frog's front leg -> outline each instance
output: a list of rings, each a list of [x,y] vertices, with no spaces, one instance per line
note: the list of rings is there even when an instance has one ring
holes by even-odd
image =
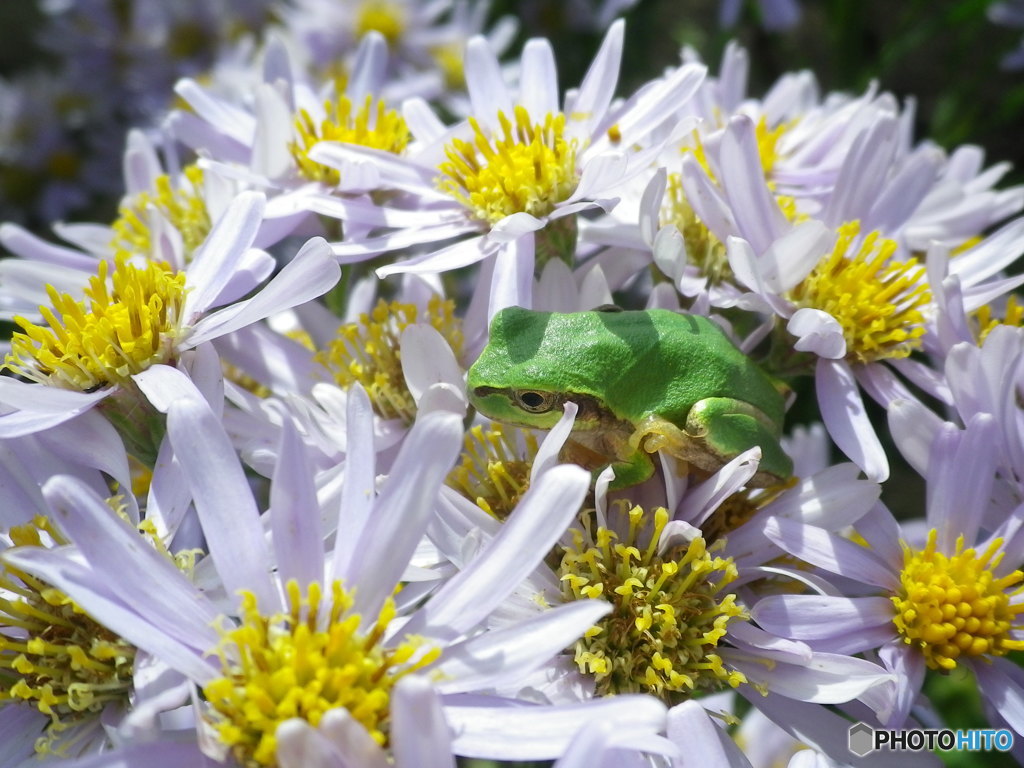
[[[706,472],[715,472],[733,458],[749,448],[759,446],[763,452],[758,471],[748,484],[754,486],[768,486],[785,478],[792,474],[792,462],[782,450],[775,427],[765,414],[749,403],[731,398],[715,397],[702,400],[693,405],[687,416],[685,427],[681,428],[659,416],[650,415],[641,420],[629,443],[649,453],[661,450]]]
[[[649,454],[630,446],[628,433],[621,433],[610,431],[597,436],[579,435],[566,441],[560,453],[560,460],[576,464],[591,471],[594,479],[610,464],[614,470],[614,478],[609,486],[613,491],[641,483],[654,474],[654,464]]]

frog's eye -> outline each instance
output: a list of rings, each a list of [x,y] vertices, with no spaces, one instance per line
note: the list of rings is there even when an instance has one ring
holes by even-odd
[[[513,392],[513,397],[518,406],[531,413],[543,413],[551,410],[555,404],[555,397],[554,393],[532,390],[517,390]]]

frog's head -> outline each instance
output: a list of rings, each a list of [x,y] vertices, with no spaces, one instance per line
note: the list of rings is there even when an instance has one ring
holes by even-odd
[[[538,354],[552,313],[509,307],[496,314],[491,323],[488,343],[478,359],[469,369],[467,382],[469,400],[478,411],[493,420],[524,426],[545,429],[553,427],[562,416],[565,397],[563,375],[558,366],[549,364],[547,356]]]

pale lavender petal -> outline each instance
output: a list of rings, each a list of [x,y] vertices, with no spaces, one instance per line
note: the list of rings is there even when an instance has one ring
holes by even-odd
[[[293,130],[291,116],[295,111],[278,88],[268,83],[261,83],[256,87],[254,97],[254,112],[256,120],[250,170],[271,179],[282,178],[294,165],[294,161],[288,149],[293,137]]]
[[[837,531],[855,523],[870,510],[881,494],[881,487],[875,482],[861,478],[858,468],[849,462],[828,467],[803,480],[795,487],[785,493],[763,510],[776,517],[784,517],[832,531]]]
[[[443,136],[447,128],[430,107],[425,100],[419,97],[410,97],[404,101],[401,107],[402,114],[412,134],[419,141],[425,144],[433,143]]]
[[[226,211],[217,221],[205,241],[196,251],[186,273],[186,298],[182,314],[187,322],[207,309],[222,291],[234,272],[236,267],[253,243],[263,217],[266,196],[257,192],[242,192],[233,200]]]
[[[766,284],[773,292],[782,293],[790,290],[806,278],[809,273],[831,247],[835,238],[835,234],[815,218],[792,227],[771,243],[759,257],[760,270]]]
[[[49,718],[33,707],[20,702],[0,706],[0,765],[11,766],[24,766],[31,765],[30,758],[35,758],[34,743],[43,733],[45,726],[50,723]]]
[[[434,511],[438,490],[462,445],[462,422],[457,414],[441,410],[423,414],[416,422],[405,439],[375,506],[375,513],[360,534],[349,568],[338,575],[345,583],[359,585],[355,597],[354,611],[364,616],[377,616],[384,601],[393,591],[418,544]]]
[[[750,764],[736,743],[723,728],[715,724],[700,702],[691,700],[671,708],[667,715],[667,736],[679,749],[679,754],[672,762],[673,768],[748,768]]]
[[[592,125],[601,121],[610,106],[617,84],[622,56],[624,32],[624,22],[620,19],[612,23],[580,86],[571,112],[581,116],[585,125]]]
[[[842,326],[833,316],[826,312],[813,308],[803,307],[795,311],[787,323],[786,330],[798,340],[793,345],[796,350],[810,352],[823,358],[832,359],[841,359],[846,356],[847,346]]]
[[[445,715],[455,734],[453,749],[460,756],[508,760],[551,760],[561,755],[577,732],[589,722],[600,720],[616,723],[621,729],[644,728],[659,730],[665,726],[666,707],[653,697],[627,694],[580,703],[554,706],[481,706],[446,704]]]
[[[252,298],[213,313],[201,319],[186,337],[179,348],[189,348],[231,332],[276,313],[321,296],[337,282],[340,276],[340,268],[331,254],[330,248],[322,238],[313,238],[304,245],[296,256],[262,289]]]
[[[319,725],[319,730],[337,749],[343,757],[343,766],[356,766],[360,768],[391,768],[392,764],[387,758],[383,750],[370,736],[364,727],[350,715],[347,709],[339,707],[325,713]]]
[[[852,460],[863,469],[870,479],[881,482],[888,478],[889,466],[884,451],[867,415],[851,367],[844,361],[835,361],[819,358],[816,365],[816,392],[824,423],[837,446]]]
[[[849,719],[822,706],[800,702],[774,693],[762,696],[748,686],[741,686],[738,692],[747,697],[754,706],[801,743],[806,744],[830,756],[839,764],[848,764],[851,760],[848,743]],[[941,763],[934,754],[925,752],[918,753],[902,752],[899,761],[901,768],[937,768]],[[856,768],[893,768],[892,753],[884,750],[856,760]]]
[[[898,638],[881,647],[878,652],[879,658],[888,670],[896,675],[891,713],[885,721],[886,728],[902,728],[920,694],[926,671],[925,659],[919,649],[905,643],[902,638]]]
[[[84,412],[116,390],[111,387],[88,393],[74,391],[25,382],[9,377],[0,377],[0,404],[18,409],[13,412],[0,415],[0,438],[17,437],[35,433],[63,423]]]
[[[190,488],[212,560],[229,596],[238,601],[241,590],[255,594],[261,610],[269,614],[280,608],[280,596],[270,577],[271,562],[269,549],[251,489],[229,439],[219,420],[200,397],[181,398],[170,405],[167,417],[167,432]]]
[[[577,640],[612,609],[608,601],[583,599],[543,611],[533,618],[504,629],[488,631],[463,642],[445,648],[439,661],[429,669],[438,675],[437,689],[444,693],[470,692],[511,684],[535,671]]]
[[[219,614],[182,575],[175,565],[117,517],[106,502],[79,479],[59,475],[46,483],[43,492],[60,526],[78,547],[100,581],[117,584],[120,597],[129,604],[137,606],[142,616],[174,637],[200,648],[213,647],[218,637],[211,627]],[[159,604],[154,603],[153,594],[161,594]]]
[[[66,459],[70,464],[97,469],[112,477],[122,487],[131,488],[131,477],[126,454],[122,440],[111,423],[96,410],[89,410],[69,422],[61,429],[43,431],[38,434],[39,441],[57,456]],[[137,515],[137,510],[129,503],[130,513]]]
[[[436,251],[381,267],[376,270],[376,275],[382,279],[395,274],[430,274],[464,267],[482,260],[500,247],[481,237],[472,237]],[[335,248],[336,254],[338,249],[342,245]]]
[[[863,232],[879,231],[884,233],[896,231],[907,221],[932,189],[936,178],[945,161],[944,153],[936,147],[924,147],[908,159],[893,179],[888,182],[882,194],[877,197],[861,224]]]
[[[739,455],[726,464],[723,468],[688,492],[673,516],[675,520],[684,520],[698,527],[716,510],[723,501],[741,489],[757,471],[761,457],[761,448],[756,446]]]
[[[325,194],[308,194],[301,198],[302,204],[311,211],[345,221],[353,220],[362,225],[395,228],[424,228],[428,231],[440,224],[459,224],[466,227],[462,206],[453,205],[447,210],[439,210],[435,208],[415,209],[394,208],[376,205],[366,197],[337,197]],[[320,141],[312,151],[319,162],[344,169],[350,164],[346,150],[348,145]],[[341,159],[334,161],[336,154],[341,154]],[[438,238],[424,237],[424,241]],[[336,244],[343,248],[347,243]]]
[[[317,494],[311,470],[311,461],[305,444],[299,436],[291,419],[282,412],[281,437],[270,492],[270,520],[279,578],[284,585],[294,579],[303,591],[312,582],[322,582],[324,574],[324,549]]]
[[[2,223],[0,227],[0,242],[6,249],[22,258],[65,267],[81,271],[85,277],[96,272],[98,260],[96,256],[53,244],[31,233],[19,225],[12,223]]]
[[[897,573],[902,569],[904,562],[902,543],[904,537],[899,524],[883,502],[878,501],[871,510],[857,521],[856,530],[865,540],[871,549],[888,567],[892,572]]]
[[[976,676],[980,692],[1018,734],[1024,734],[1024,670],[1015,664],[1004,658],[988,656],[984,660],[990,663],[975,663],[970,665]]]
[[[161,606],[152,598],[154,594],[163,595],[163,584],[148,595],[145,603],[129,607],[99,583],[95,574],[53,550],[33,547],[8,549],[4,554],[5,561],[36,576],[68,595],[99,623],[137,647],[150,653],[199,684],[204,684],[217,676],[217,671],[207,656],[208,651],[215,647],[216,640],[210,645],[201,647],[209,634],[216,635],[209,626],[201,627],[202,634],[193,638],[194,643],[183,643],[159,626],[154,626],[140,613],[139,609],[152,613]],[[165,609],[164,626],[172,618]],[[179,574],[175,579],[185,582]]]
[[[484,618],[532,572],[544,555],[558,540],[578,511],[590,481],[590,474],[575,466],[565,465],[553,468],[529,489],[517,506],[516,512],[474,560],[442,587],[427,604],[411,617],[404,630],[411,633],[443,638],[455,638],[468,631]]]
[[[191,79],[185,79],[178,82],[173,90],[190,105],[196,114],[225,134],[246,147],[251,145],[255,128],[255,119],[242,109],[223,100],[211,96],[199,85]]]
[[[317,143],[310,151],[310,158],[317,162],[322,162],[333,167],[343,168],[350,164],[372,163],[377,169],[385,186],[412,192],[421,198],[437,201],[450,200],[448,196],[438,191],[433,181],[437,173],[437,168],[427,167],[400,155],[359,145],[326,141]]]
[[[466,86],[473,108],[473,113],[488,125],[497,125],[497,114],[502,111],[508,118],[512,117],[512,99],[503,77],[499,63],[486,38],[478,35],[470,39],[466,45],[464,56],[464,70],[466,78]]]
[[[941,373],[919,361],[909,358],[898,358],[889,360],[889,364],[922,390],[944,403],[952,405],[952,396],[947,382]],[[881,366],[875,366],[880,370],[886,370]]]
[[[343,579],[352,566],[352,560],[362,533],[369,522],[375,496],[375,473],[376,451],[358,448],[373,446],[374,416],[369,398],[361,385],[357,382],[349,389],[346,410],[347,441],[357,449],[348,451],[346,458],[344,482],[336,527],[338,533],[335,542],[330,579]]]
[[[767,631],[800,640],[828,640],[852,636],[854,640],[853,646],[845,648],[845,653],[857,653],[871,649],[870,637],[864,647],[857,647],[856,638],[863,630],[886,625],[893,633],[896,629],[892,623],[894,612],[892,602],[886,597],[865,597],[853,598],[811,595],[770,595],[759,600],[751,612],[755,621]]]
[[[886,365],[859,365],[852,369],[857,382],[872,399],[884,408],[888,409],[894,401],[899,400],[914,399],[913,395],[903,382],[892,373]]]
[[[891,591],[899,589],[898,579],[875,554],[861,546],[821,529],[783,518],[769,518],[764,525],[764,534],[779,547],[800,559],[834,573]]]
[[[220,768],[223,764],[204,755],[197,743],[167,741],[162,741],[137,744],[128,744],[112,750],[76,759],[60,761],[63,768],[137,768],[141,765],[151,768],[180,768],[185,765],[191,768]]]
[[[963,432],[955,428],[951,435],[944,429],[933,444],[929,465],[926,506],[928,525],[938,530],[937,545],[940,551],[952,554],[959,536],[963,536],[969,547],[975,540],[992,492],[994,478],[997,425],[991,414],[975,414]]]
[[[425,678],[414,675],[403,678],[396,685],[392,696],[391,715],[391,745],[397,768],[455,768],[450,735],[440,698],[433,685]]]
[[[722,176],[721,180],[735,215],[739,234],[753,246],[755,253],[764,254],[771,244],[785,233],[788,225],[782,212],[766,184],[759,154],[753,121],[748,116],[737,116],[732,118],[722,137],[719,157]]]
[[[533,233],[528,233],[497,251],[491,283],[488,317],[492,318],[501,310],[510,306],[530,307],[535,261],[535,239]]]
[[[277,742],[276,757],[279,768],[340,768],[346,764],[341,753],[329,739],[303,719],[295,718],[282,722],[277,728],[274,734]]]
[[[346,94],[353,104],[362,104],[367,96],[379,97],[381,86],[385,81],[388,61],[388,47],[385,37],[374,29],[361,35],[350,77],[346,86]]]
[[[683,157],[681,176],[686,198],[699,218],[722,243],[739,233],[731,206],[726,202],[718,188],[708,177],[697,161],[689,153]]]
[[[723,650],[721,656],[745,674],[752,682],[766,685],[771,691],[799,701],[827,704],[843,703],[860,697],[873,687],[893,681],[893,676],[877,664],[863,659],[837,654],[816,652],[809,663],[802,665],[780,663],[769,669],[754,658],[743,658],[733,650]]]
[[[507,243],[515,240],[525,234],[535,232],[543,228],[547,223],[543,220],[535,217],[528,213],[518,212],[505,217],[491,228],[488,239],[496,243]]]
[[[940,417],[916,400],[894,400],[887,412],[889,430],[897,447],[910,466],[922,476],[926,476],[931,447],[943,423]]]
[[[706,79],[706,66],[694,63],[686,63],[649,89],[640,92],[621,109],[616,108],[614,115],[609,115],[608,120],[614,119],[623,136],[630,136],[648,134],[670,119],[674,120],[678,119],[677,114],[666,106],[685,104]],[[609,140],[606,133],[595,144],[601,146]],[[677,126],[677,130],[685,126]]]
[[[553,49],[547,40],[540,38],[530,39],[525,45],[521,57],[520,85],[521,101],[534,122],[542,121],[546,115],[559,113],[558,97],[559,93],[556,64]]]
[[[821,217],[827,226],[834,228],[846,221],[855,219],[862,220],[867,214],[872,203],[878,199],[881,185],[886,176],[896,148],[898,123],[891,115],[882,115],[858,135],[845,158],[832,194]]]

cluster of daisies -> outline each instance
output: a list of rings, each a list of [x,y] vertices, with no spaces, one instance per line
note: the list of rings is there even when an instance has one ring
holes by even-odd
[[[503,55],[513,30],[477,3],[301,0],[275,9],[284,20],[268,38],[175,85],[176,103],[152,129],[132,131],[123,153],[124,196],[115,221],[56,225],[47,240],[12,222],[0,225],[0,313],[15,324],[0,379],[0,765],[61,761],[74,766],[453,767],[457,757],[554,761],[558,767],[890,764],[885,753],[858,762],[847,750],[847,726],[935,727],[939,716],[922,688],[928,676],[971,674],[991,725],[1024,735],[1024,671],[1010,657],[1024,642],[1024,315],[1009,268],[1024,251],[1024,188],[999,185],[1007,165],[989,165],[974,145],[946,151],[913,135],[914,107],[872,87],[862,94],[821,93],[811,72],[786,74],[761,98],[747,94],[748,53],[731,45],[714,73],[689,50],[656,80],[619,92],[624,23],[614,20],[579,86],[560,92],[555,51],[545,39],[528,40],[517,59]],[[657,454],[654,478],[612,491],[613,469],[593,473],[564,461],[578,407],[570,401],[556,427],[544,433],[492,422],[468,407],[465,373],[487,343],[490,318],[509,305],[570,313],[609,304],[699,313],[717,322],[743,352],[791,386],[793,408],[816,417],[783,438],[795,472],[777,485],[752,484],[762,452],[753,447],[709,475]],[[923,480],[920,518],[898,520],[879,498],[897,453]],[[610,16],[629,3],[605,2],[590,12]],[[935,764],[934,755],[916,754],[906,764]]]

